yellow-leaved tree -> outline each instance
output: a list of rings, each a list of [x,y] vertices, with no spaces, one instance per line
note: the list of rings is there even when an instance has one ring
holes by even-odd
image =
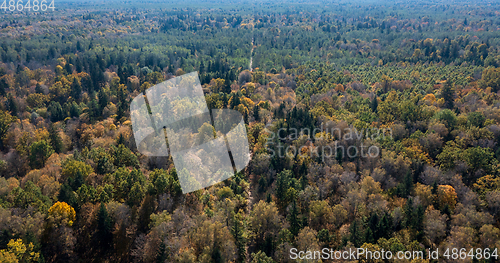
[[[71,226],[75,220],[76,218],[76,213],[73,207],[64,202],[56,202],[51,208],[50,207],[48,212],[49,218],[50,219],[52,219],[54,223],[59,224],[65,224],[69,226]]]
[[[440,206],[443,207],[447,205],[452,209],[454,209],[457,203],[457,194],[454,188],[450,185],[440,185],[438,186],[437,197],[437,201]]]
[[[7,245],[7,249],[0,250],[0,262],[8,263],[27,262],[38,262],[39,258],[40,258],[40,254],[34,252],[34,245],[30,242],[27,246],[23,243],[22,239],[11,239]]]

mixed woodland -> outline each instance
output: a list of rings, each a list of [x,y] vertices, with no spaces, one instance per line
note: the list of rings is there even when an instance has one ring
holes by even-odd
[[[439,248],[500,248],[500,5],[496,2],[431,1],[310,3],[296,0],[277,3],[270,1],[170,4],[146,1],[142,4],[126,1],[63,3],[53,12],[5,12],[0,14],[0,262],[290,262],[290,249],[307,250],[363,248],[391,251],[423,251]],[[252,159],[247,167],[227,181],[184,195],[171,157],[150,157],[137,152],[129,110],[131,100],[156,84],[193,71],[198,72],[209,109],[227,108],[239,111],[244,116]],[[391,130],[390,136],[347,137],[333,134],[293,136],[292,128],[314,130],[320,128],[366,131],[378,129]],[[327,158],[315,148],[358,145],[376,146],[381,152],[373,158],[340,154]],[[277,150],[305,146],[300,154],[276,155]],[[195,142],[207,130],[198,130],[187,143]],[[473,262],[499,262],[493,258]],[[364,262],[405,262],[409,261],[371,261]]]

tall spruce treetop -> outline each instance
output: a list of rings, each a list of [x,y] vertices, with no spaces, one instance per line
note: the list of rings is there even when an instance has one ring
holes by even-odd
[[[454,107],[454,102],[455,92],[452,84],[451,81],[447,80],[443,87],[441,93],[441,97],[445,100],[444,107],[451,109]]]

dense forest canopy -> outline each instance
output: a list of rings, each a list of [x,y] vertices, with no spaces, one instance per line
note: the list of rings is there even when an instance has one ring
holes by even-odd
[[[453,1],[277,1],[195,1],[183,3],[147,0],[143,1],[58,1],[54,12],[0,12],[0,228],[0,262],[291,262],[290,249],[306,250],[362,248],[397,252],[455,248],[496,250],[500,247],[500,2]],[[183,195],[178,178],[185,172],[176,170],[171,157],[150,157],[139,153],[134,139],[129,109],[131,100],[158,83],[197,70],[209,109],[235,109],[244,116],[252,159],[248,167],[227,180],[204,189]],[[194,144],[212,131],[209,125],[187,135],[186,144]],[[372,149],[372,155],[351,155],[348,149]],[[467,256],[465,262],[499,262],[495,257],[476,259]],[[433,262],[426,259],[410,262]],[[323,149],[336,149],[328,154]]]

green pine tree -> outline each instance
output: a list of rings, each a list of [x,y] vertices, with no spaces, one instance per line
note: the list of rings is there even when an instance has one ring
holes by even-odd
[[[80,82],[77,78],[75,78],[72,84],[71,89],[71,95],[74,99],[78,101],[81,97],[82,89]]]
[[[101,201],[101,204],[97,214],[97,231],[98,239],[102,248],[105,250],[110,248],[112,245],[113,238],[112,229],[112,220],[107,210],[105,205]]]
[[[238,252],[238,256],[241,262],[245,262],[245,256],[246,250],[245,245],[245,241],[243,229],[241,225],[240,226],[241,222],[233,215],[233,222],[232,233],[235,239],[235,244],[237,248]]]
[[[104,90],[100,90],[98,94],[98,102],[101,112],[107,105],[109,101],[109,100],[108,96]]]
[[[364,242],[364,237],[362,229],[360,223],[357,221],[359,220],[354,220],[351,224],[349,229],[350,231],[349,241],[356,247],[361,247]]]
[[[375,96],[371,102],[370,106],[371,110],[375,113],[377,113],[378,104],[378,100],[376,96]]]
[[[6,91],[9,89],[9,85],[5,79],[6,78],[1,78],[0,81],[0,94],[1,96],[5,96],[6,95]],[[39,85],[38,83],[37,86]]]
[[[288,218],[290,225],[290,231],[295,237],[298,234],[301,228],[301,225],[298,216],[299,215],[295,200],[293,201],[290,213],[288,217]]]
[[[260,119],[259,113],[260,107],[257,105],[255,105],[253,109],[253,116],[256,122],[257,120],[257,122],[261,120]]]
[[[160,244],[157,255],[156,260],[157,263],[164,263],[168,258],[167,248],[165,244],[166,243],[162,241]]]
[[[49,135],[50,143],[52,147],[56,153],[61,153],[63,152],[63,148],[64,146],[61,137],[60,137],[56,128],[54,124],[50,127],[49,131]]]
[[[452,85],[451,81],[447,80],[441,92],[441,96],[444,100],[445,101],[444,106],[445,108],[452,109],[454,106],[454,102],[455,92]]]

